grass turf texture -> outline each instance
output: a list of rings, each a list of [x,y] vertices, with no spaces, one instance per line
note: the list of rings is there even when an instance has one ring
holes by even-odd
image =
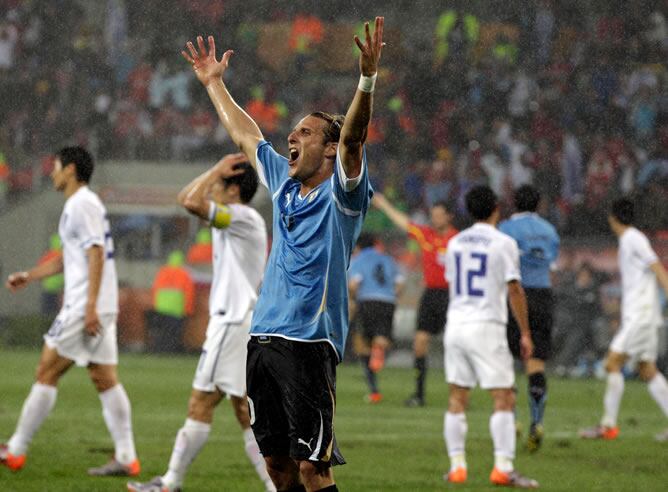
[[[374,407],[362,401],[366,390],[359,365],[345,364],[339,367],[336,427],[338,443],[349,464],[334,470],[341,491],[368,491],[499,490],[487,483],[492,464],[492,447],[487,425],[492,403],[485,392],[474,390],[468,415],[469,429],[467,444],[470,480],[464,485],[444,484],[442,477],[448,466],[442,434],[443,414],[446,403],[446,388],[441,370],[431,370],[428,382],[428,406],[424,408],[404,408],[403,401],[413,389],[413,371],[406,369],[386,369],[379,377],[385,400]],[[598,381],[570,381],[553,378],[548,381],[550,389],[546,421],[546,437],[542,450],[532,455],[523,449],[523,440],[518,443],[517,469],[539,481],[543,490],[567,490],[644,491],[665,490],[668,443],[657,443],[651,437],[667,423],[641,383],[628,381],[621,411],[621,436],[616,442],[584,442],[575,437],[579,427],[597,423],[601,411],[603,383]],[[85,370],[73,368],[61,383],[55,409],[33,441],[25,468],[16,474],[0,466],[0,491],[125,491],[125,478],[94,478],[86,476],[86,469],[106,462],[112,452],[112,444],[101,415],[99,400]],[[175,435],[184,421],[191,382],[198,358],[193,356],[172,357],[122,355],[119,373],[131,400],[136,443],[143,469],[140,480],[165,472]],[[191,467],[184,484],[187,491],[259,491],[263,489],[244,453],[241,434],[228,402],[220,403],[209,442]],[[27,396],[39,354],[35,352],[0,350],[2,373],[0,380],[0,437],[8,439],[14,428],[23,400]],[[518,415],[527,430],[526,381],[519,377]]]

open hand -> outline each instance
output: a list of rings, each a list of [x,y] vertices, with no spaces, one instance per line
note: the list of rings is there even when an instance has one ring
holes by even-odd
[[[216,61],[216,53],[215,44],[213,36],[208,36],[208,52],[202,36],[197,36],[198,50],[190,40],[186,45],[190,54],[185,51],[181,51],[182,56],[191,64],[196,75],[202,84],[206,86],[213,82],[221,79],[228,66],[229,60],[234,51],[228,50],[224,53],[221,61]]]
[[[225,179],[244,173],[244,169],[240,168],[239,164],[248,163],[248,157],[243,153],[238,153],[234,154],[230,154],[225,156],[215,165],[214,170],[221,178]]]
[[[377,73],[378,65],[381,55],[382,48],[384,44],[382,41],[384,17],[376,17],[373,36],[370,35],[369,23],[365,22],[365,43],[361,42],[358,36],[354,35],[354,40],[360,50],[360,69],[363,76],[371,76]]]

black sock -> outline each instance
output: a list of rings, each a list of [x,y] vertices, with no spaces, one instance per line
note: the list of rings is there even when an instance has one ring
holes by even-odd
[[[289,489],[285,489],[281,492],[306,492],[306,489],[304,485],[303,484],[299,484],[299,485],[293,487]]]
[[[338,492],[338,489],[335,483],[329,486],[321,489],[318,491],[315,492]]]
[[[376,374],[372,371],[369,367],[370,356],[368,355],[361,356],[361,361],[369,389],[371,393],[378,393],[377,382]]]
[[[417,373],[416,380],[416,397],[423,399],[424,397],[424,389],[426,374],[427,370],[426,357],[415,357],[415,368]]]
[[[529,405],[532,420],[532,424],[537,424],[542,423],[547,397],[547,386],[545,376],[543,372],[529,374],[528,379]]]

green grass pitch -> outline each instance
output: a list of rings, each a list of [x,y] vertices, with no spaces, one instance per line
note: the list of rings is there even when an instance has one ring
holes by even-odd
[[[442,370],[431,370],[428,382],[428,407],[415,409],[403,408],[402,402],[412,390],[412,370],[387,368],[379,377],[385,400],[375,407],[364,403],[365,387],[359,366],[345,363],[338,370],[337,440],[348,464],[334,470],[341,491],[384,491],[495,490],[487,483],[492,464],[492,448],[487,425],[492,403],[486,393],[476,389],[470,402],[468,442],[469,482],[462,486],[445,484],[441,478],[448,465],[442,434],[443,418],[447,395]],[[586,491],[664,491],[668,482],[668,443],[656,443],[651,436],[667,424],[642,383],[628,381],[621,412],[621,436],[615,442],[587,442],[576,439],[577,428],[596,423],[601,412],[603,383],[596,381],[569,381],[551,378],[546,421],[547,436],[542,449],[532,456],[518,443],[517,469],[539,481],[543,490]],[[88,478],[85,469],[106,462],[113,448],[101,415],[99,401],[84,369],[72,369],[61,383],[56,407],[32,443],[25,468],[16,474],[0,467],[0,492],[62,491],[125,491],[125,478]],[[185,419],[188,395],[197,360],[194,356],[170,357],[122,355],[120,375],[132,402],[135,439],[143,469],[140,478],[146,480],[165,471],[176,433]],[[191,467],[184,486],[187,491],[259,491],[263,490],[244,454],[241,434],[227,402],[222,403],[217,412],[210,440]],[[24,399],[28,393],[38,356],[38,352],[0,350],[0,438],[7,439],[13,430]],[[519,379],[518,414],[526,429],[527,412],[524,379]]]

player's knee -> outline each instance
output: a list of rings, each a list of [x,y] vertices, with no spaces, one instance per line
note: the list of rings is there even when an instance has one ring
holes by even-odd
[[[648,382],[653,379],[657,372],[656,364],[645,363],[641,363],[638,367],[638,375],[644,382]]]
[[[299,462],[299,472],[304,483],[311,483],[315,480],[321,480],[330,477],[331,473],[331,467],[329,463],[317,462],[313,462],[304,460]]]
[[[265,460],[267,472],[278,490],[287,490],[299,484],[299,469],[294,461],[288,457],[267,457]]]
[[[468,403],[468,395],[464,394],[451,392],[449,398],[448,411],[451,413],[462,413],[466,411]]]
[[[188,408],[188,418],[202,422],[211,422],[212,420],[215,404],[210,395],[203,392],[193,391],[190,398]]]

